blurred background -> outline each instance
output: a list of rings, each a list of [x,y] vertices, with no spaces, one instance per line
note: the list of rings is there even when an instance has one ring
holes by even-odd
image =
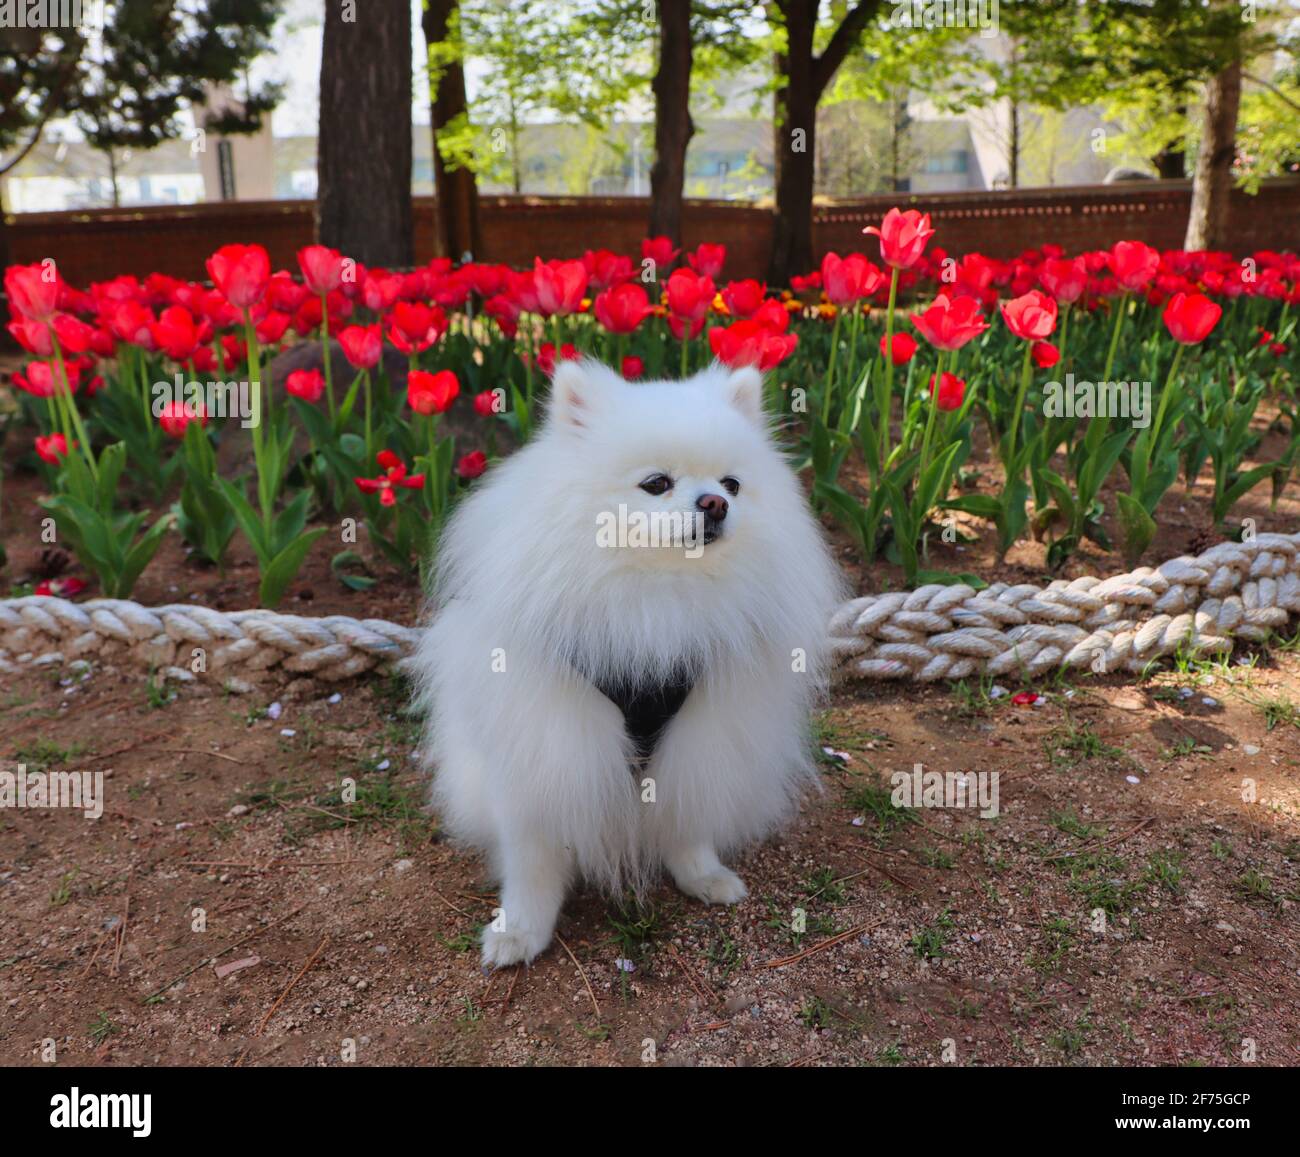
[[[573,243],[616,245],[645,234],[755,235],[742,267],[781,280],[807,270],[837,238],[835,207],[879,214],[871,198],[968,209],[969,249],[1009,251],[1047,236],[1045,217],[1127,212],[1131,231],[1155,243],[1224,248],[1296,244],[1300,220],[1299,7],[1296,0],[960,0],[917,3],[687,0],[365,0],[54,0],[46,28],[0,28],[0,185],[13,259],[27,259],[32,227],[53,240],[71,223],[46,214],[102,214],[124,209],[279,205],[279,213],[151,214],[150,221],[201,221],[207,234],[265,230],[275,255],[277,227],[302,240],[306,230],[372,261],[403,265],[437,254],[511,260],[521,253],[573,252]],[[1237,245],[1249,208],[1232,204],[1280,182],[1261,222]],[[176,263],[190,261],[182,233],[174,233]],[[385,210],[408,190],[413,202],[404,213]],[[703,205],[762,209],[759,219]]]

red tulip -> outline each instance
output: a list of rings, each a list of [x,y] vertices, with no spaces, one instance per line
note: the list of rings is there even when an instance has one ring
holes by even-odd
[[[715,357],[728,366],[757,366],[761,371],[773,368],[792,354],[797,345],[797,335],[779,333],[752,319],[744,319],[725,327],[715,327],[709,330],[709,342]]]
[[[1033,364],[1039,368],[1050,368],[1059,363],[1061,357],[1059,348],[1050,342],[1038,341],[1031,346],[1031,357]]]
[[[157,348],[176,361],[184,361],[192,357],[200,339],[199,329],[188,309],[178,305],[164,309],[159,319],[150,326],[151,335]]]
[[[1159,266],[1160,258],[1156,250],[1142,242],[1130,241],[1120,241],[1114,245],[1109,255],[1110,267],[1119,285],[1130,292],[1144,289],[1155,276]]]
[[[426,415],[445,412],[460,391],[460,384],[455,374],[449,370],[443,370],[436,373],[416,370],[408,374],[407,384],[408,403],[415,412]]]
[[[391,276],[371,271],[365,276],[361,290],[361,298],[366,307],[376,313],[381,313],[392,307],[398,301],[404,286],[404,279],[399,276]]]
[[[173,438],[180,439],[184,437],[187,428],[191,422],[197,420],[202,426],[206,426],[208,422],[206,411],[201,404],[192,405],[182,402],[171,401],[164,404],[158,417],[159,423],[164,432]]]
[[[473,407],[476,413],[484,417],[490,417],[496,414],[499,395],[493,390],[485,390],[474,396]]]
[[[1072,260],[1060,259],[1050,259],[1044,262],[1039,271],[1039,279],[1044,288],[1060,303],[1067,304],[1075,302],[1083,293],[1087,286],[1088,275],[1086,265],[1082,258],[1076,258]]]
[[[879,236],[882,261],[899,270],[911,269],[921,259],[926,245],[934,233],[929,215],[913,209],[902,211],[894,207],[886,213],[881,227],[869,226],[862,232]]]
[[[35,450],[42,461],[52,465],[57,465],[68,452],[66,437],[61,433],[54,433],[48,436],[36,436],[35,441]]]
[[[487,467],[487,456],[482,450],[476,450],[463,455],[456,464],[455,471],[458,476],[466,480],[471,480],[482,475]]]
[[[25,351],[41,357],[51,357],[54,351],[51,330],[47,323],[20,315],[7,323],[7,329]]]
[[[382,352],[382,336],[379,324],[367,326],[354,325],[344,328],[337,336],[346,358],[353,367],[359,370],[366,370],[372,368],[379,362]]]
[[[634,275],[634,269],[631,258],[602,249],[593,251],[589,250],[584,253],[583,262],[587,270],[591,286],[598,291],[631,279]]]
[[[292,319],[289,314],[278,311],[271,311],[255,324],[255,331],[258,341],[264,345],[273,345],[281,340]]]
[[[1057,316],[1057,303],[1055,299],[1037,290],[1031,291],[1002,304],[1001,311],[1008,326],[1017,337],[1029,341],[1038,341],[1047,337],[1055,328]]]
[[[54,313],[57,307],[61,283],[54,262],[38,263],[27,266],[8,266],[4,276],[4,286],[11,308],[19,314],[36,321],[47,321]]]
[[[701,243],[693,253],[688,255],[687,260],[690,268],[702,276],[707,277],[716,281],[721,275],[725,261],[726,249],[722,244]]]
[[[381,505],[391,506],[396,503],[396,488],[419,489],[424,485],[425,475],[421,474],[407,476],[407,466],[401,462],[391,450],[382,450],[377,456],[377,463],[384,469],[385,473],[372,479],[354,478],[354,482],[361,491],[369,494],[378,493]]]
[[[338,251],[323,245],[311,245],[299,250],[297,256],[305,285],[312,292],[318,295],[324,295],[338,288],[342,284],[343,266],[343,259]]]
[[[937,297],[932,305],[922,313],[909,315],[913,325],[931,345],[940,350],[955,351],[988,329],[988,324],[980,313],[979,304],[974,298],[966,297],[951,299],[942,294]]]
[[[678,269],[667,279],[666,292],[670,312],[685,321],[702,322],[712,304],[715,294],[714,284],[709,277],[700,275],[689,269]],[[699,332],[697,328],[692,336]]]
[[[627,355],[622,359],[621,372],[624,379],[631,381],[640,378],[644,372],[644,364],[641,358],[634,355]]]
[[[670,266],[680,251],[674,247],[671,238],[664,236],[642,239],[641,250],[642,260],[652,262],[655,267],[665,269]]]
[[[578,311],[586,289],[588,277],[585,265],[580,261],[554,261],[544,264],[540,258],[536,258],[534,269],[534,286],[537,297],[538,311],[546,316],[571,314]]]
[[[325,377],[318,369],[302,369],[290,372],[285,381],[285,389],[288,394],[313,404],[318,403],[326,387]]]
[[[439,307],[399,300],[394,306],[389,318],[388,338],[400,352],[408,355],[428,348],[437,342],[447,330],[446,314]]]
[[[593,308],[596,318],[605,329],[614,334],[625,334],[633,332],[652,311],[646,292],[641,286],[634,283],[624,283],[603,291],[596,297]]]
[[[150,351],[155,348],[152,330],[155,320],[149,309],[134,300],[126,300],[112,306],[107,319],[109,329],[120,340]]]
[[[765,284],[752,278],[728,283],[722,290],[723,300],[729,312],[736,318],[742,318],[750,316],[762,305],[766,290]]]
[[[56,366],[50,362],[40,361],[32,361],[25,366],[23,371],[15,371],[12,378],[14,385],[20,389],[36,397],[48,398],[54,396],[61,383]]]
[[[270,279],[270,260],[266,249],[259,244],[247,245],[233,244],[222,247],[207,260],[206,268],[214,284],[232,306],[242,310],[258,303],[266,293]]]
[[[1201,293],[1178,293],[1168,301],[1162,315],[1163,321],[1170,334],[1177,342],[1187,345],[1200,344],[1213,329],[1222,315],[1222,308]]]
[[[826,255],[822,262],[821,271],[822,286],[830,302],[836,305],[851,304],[870,297],[885,283],[885,277],[881,271],[860,254],[852,254],[842,259],[832,251]]]
[[[888,355],[895,366],[901,366],[907,364],[915,354],[918,344],[911,336],[905,333],[895,333],[892,338],[892,346]],[[882,335],[880,342],[880,350],[882,357],[886,355],[886,338]]]
[[[92,348],[96,333],[96,329],[70,314],[56,313],[49,324],[64,353],[81,354]]]
[[[939,379],[937,389],[934,376],[930,380],[930,393],[935,399],[937,407],[940,411],[953,411],[959,409],[963,403],[966,386],[966,382],[949,372],[944,372]]]

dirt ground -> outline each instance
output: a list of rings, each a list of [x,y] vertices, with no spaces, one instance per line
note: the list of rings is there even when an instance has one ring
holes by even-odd
[[[305,687],[240,698],[188,687],[166,702],[131,671],[97,670],[78,682],[58,674],[3,691],[5,756],[36,765],[103,771],[108,807],[98,822],[64,811],[8,811],[0,821],[0,1064],[37,1064],[51,1039],[61,1062],[83,1064],[342,1064],[350,1040],[359,1064],[666,1064],[1175,1064],[1300,1063],[1300,777],[1300,654],[1275,651],[1254,663],[1163,675],[1141,685],[1057,683],[1039,708],[965,689],[852,686],[840,691],[820,724],[825,747],[824,788],[780,841],[751,851],[739,864],[751,897],[735,909],[707,908],[663,888],[638,912],[581,893],[566,906],[558,943],[530,968],[482,975],[475,938],[494,903],[478,860],[445,840],[421,806],[425,788],[400,680],[375,680],[331,692]],[[891,806],[886,776],[919,763],[932,770],[999,771],[999,817],[929,808],[918,822]],[[341,777],[357,780],[357,804],[340,804]],[[219,979],[216,967],[254,961]]]
[[[707,908],[663,887],[637,910],[582,892],[566,904],[556,944],[530,967],[483,975],[475,941],[495,902],[479,859],[441,837],[417,755],[419,732],[401,679],[377,676],[335,688],[302,681],[231,696],[214,680],[163,688],[134,669],[46,670],[0,683],[0,762],[105,774],[106,814],[95,822],[66,811],[0,810],[0,1064],[82,1064],[901,1065],[1300,1065],[1300,634],[1218,664],[1196,663],[1140,679],[1069,677],[1038,683],[1041,705],[1014,704],[1017,682],[937,687],[843,684],[818,722],[823,786],[780,840],[752,850],[737,864],[751,895],[735,909]],[[346,591],[328,569],[335,546],[320,545],[282,609],[415,620],[419,595],[411,578],[380,567],[373,591]],[[135,591],[139,602],[249,606],[256,570],[239,548],[226,575],[196,566],[173,537]],[[38,544],[38,479],[17,469],[11,439],[4,496],[5,594],[74,565]],[[999,773],[999,816],[958,809],[895,809],[888,776],[920,765],[937,772]],[[930,564],[1015,581],[1046,581],[1042,543],[1023,543],[1000,565],[988,534],[935,550]],[[1207,483],[1168,494],[1148,562],[1210,545]],[[1300,527],[1300,489],[1294,483],[1273,511],[1262,488],[1233,511],[1270,531]],[[863,592],[899,583],[891,567],[861,571],[841,536],[840,556]],[[1122,560],[1096,552],[1070,563],[1064,574],[1118,572]],[[343,802],[343,777],[356,781],[356,803]]]

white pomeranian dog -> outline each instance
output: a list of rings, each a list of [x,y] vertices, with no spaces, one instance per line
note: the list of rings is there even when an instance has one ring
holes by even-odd
[[[440,547],[432,618],[416,661],[429,724],[424,749],[435,765],[434,798],[451,833],[483,849],[501,886],[500,905],[482,938],[485,967],[528,962],[548,946],[569,885],[580,876],[609,892],[641,891],[664,869],[683,892],[708,903],[738,903],[747,889],[722,858],[770,833],[796,809],[802,787],[813,778],[808,714],[828,677],[827,624],[841,593],[840,576],[794,474],[768,432],[758,370],[714,367],[686,381],[629,384],[602,364],[563,362],[555,369],[548,420],[534,440],[492,470],[450,519]]]

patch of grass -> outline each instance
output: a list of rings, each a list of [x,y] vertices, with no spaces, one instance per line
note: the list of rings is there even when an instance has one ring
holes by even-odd
[[[1212,749],[1208,746],[1198,742],[1192,737],[1188,736],[1182,738],[1162,752],[1163,759],[1170,760],[1196,755],[1212,754]]]
[[[824,999],[818,996],[813,998],[802,1007],[799,1014],[799,1019],[807,1028],[816,1029],[824,1029],[829,1028],[835,1015],[834,1011]]]
[[[1055,1048],[1067,1059],[1071,1059],[1079,1055],[1083,1050],[1093,1026],[1085,1016],[1049,1035],[1048,1044]]]
[[[945,951],[949,936],[954,924],[949,912],[946,908],[933,924],[927,925],[914,934],[909,943],[915,955],[922,959],[931,960],[941,959],[947,955]]]
[[[1181,853],[1160,850],[1151,857],[1143,877],[1149,884],[1161,887],[1175,895],[1181,892],[1184,873],[1183,863],[1184,857]]]
[[[13,759],[17,762],[26,764],[29,770],[38,770],[53,766],[64,766],[86,752],[87,746],[84,742],[78,741],[64,746],[47,738],[41,737],[20,746],[14,751]]]
[[[1118,747],[1108,744],[1087,724],[1077,726],[1068,719],[1065,726],[1054,731],[1043,741],[1049,760],[1053,765],[1070,767],[1085,761],[1101,757],[1129,760],[1126,753]]]
[[[73,887],[80,874],[80,869],[75,868],[64,873],[55,889],[50,896],[50,905],[54,908],[64,907],[71,899],[73,894]]]
[[[100,1046],[111,1036],[121,1031],[120,1027],[110,1020],[106,1011],[100,1011],[95,1020],[88,1025],[88,1031],[94,1046]]]
[[[640,964],[646,959],[657,940],[666,934],[666,926],[662,913],[654,904],[638,902],[634,899],[628,898],[618,903],[607,913],[606,922],[612,931],[620,956]]]
[[[991,675],[983,674],[975,683],[964,679],[949,685],[949,690],[955,702],[957,714],[971,718],[986,716],[996,709],[998,703],[1009,701],[1009,695],[996,699],[991,696],[992,689],[997,683]]]
[[[899,1044],[891,1044],[880,1050],[877,1056],[877,1061],[880,1065],[891,1067],[901,1064],[905,1059]]]
[[[1085,822],[1076,816],[1072,810],[1051,813],[1050,821],[1057,829],[1084,842],[1098,838],[1106,833],[1105,828]]]
[[[177,693],[173,690],[168,688],[164,680],[156,679],[154,673],[150,672],[145,685],[146,702],[149,709],[154,710],[162,709],[168,706],[177,699]]]
[[[1273,905],[1276,901],[1271,880],[1259,872],[1254,868],[1250,868],[1234,882],[1234,888],[1248,900],[1255,901],[1263,901]]]
[[[1033,970],[1043,973],[1051,973],[1057,971],[1074,943],[1073,929],[1069,921],[1063,917],[1054,917],[1040,924],[1043,934],[1043,949],[1031,952],[1027,962]]]
[[[1267,731],[1273,731],[1276,727],[1289,725],[1300,728],[1300,707],[1285,697],[1280,695],[1260,702],[1259,708],[1264,716]]]
[[[863,780],[849,792],[846,801],[849,808],[860,814],[868,821],[874,821],[876,836],[884,837],[905,824],[916,822],[917,818],[912,809],[896,806],[892,799],[892,791],[880,777],[869,780]]]
[[[950,870],[955,866],[955,857],[949,852],[942,848],[925,846],[918,850],[918,856],[922,864],[931,868]]]
[[[804,882],[804,893],[810,900],[819,898],[832,905],[843,904],[847,898],[842,884],[838,883],[834,869],[828,866],[811,874]]]

